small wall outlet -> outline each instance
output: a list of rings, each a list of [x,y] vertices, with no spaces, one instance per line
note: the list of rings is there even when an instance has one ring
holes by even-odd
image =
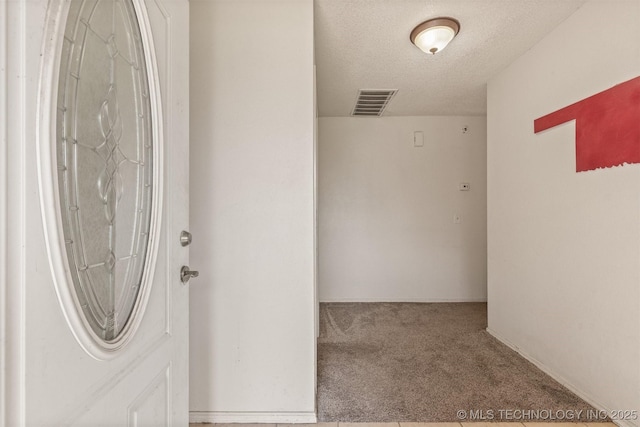
[[[415,132],[414,133],[414,147],[423,147],[424,145],[424,135],[422,131],[417,131]]]
[[[470,191],[470,184],[468,183],[460,183],[459,186],[459,190],[462,191]]]
[[[458,214],[454,214],[453,219],[453,223],[456,224],[460,224],[461,222],[461,216]]]

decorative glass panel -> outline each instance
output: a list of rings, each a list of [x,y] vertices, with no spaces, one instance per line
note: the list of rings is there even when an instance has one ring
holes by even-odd
[[[149,244],[153,175],[152,157],[154,144],[151,128],[151,113],[148,76],[138,20],[131,0],[71,0],[62,49],[57,106],[57,156],[60,206],[67,258],[77,300],[91,329],[106,342],[113,341],[120,334],[130,318],[140,290]]]

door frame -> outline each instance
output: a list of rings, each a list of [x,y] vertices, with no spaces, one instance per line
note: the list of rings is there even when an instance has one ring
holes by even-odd
[[[25,347],[24,334],[24,302],[25,289],[24,264],[25,260],[24,247],[24,168],[24,147],[27,142],[24,128],[25,82],[25,7],[23,2],[0,1],[0,33],[4,42],[0,47],[0,118],[0,210],[0,373],[0,423],[7,425],[24,425],[25,406],[23,353]]]
[[[6,129],[7,124],[6,115],[6,81],[7,77],[6,58],[7,42],[0,44],[0,119],[0,164],[0,347],[0,401],[0,423],[6,424],[7,390],[6,377],[7,370],[6,365],[6,313],[6,281],[7,277],[6,270],[7,266],[6,239],[7,227],[6,218],[7,196],[7,164]],[[7,2],[0,2],[0,40],[7,40]]]

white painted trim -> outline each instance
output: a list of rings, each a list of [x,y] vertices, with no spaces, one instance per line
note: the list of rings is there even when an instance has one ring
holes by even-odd
[[[7,234],[9,227],[7,220],[7,207],[8,203],[7,184],[8,180],[7,143],[7,135],[8,119],[6,114],[7,110],[7,41],[8,37],[7,18],[7,2],[0,2],[0,40],[3,40],[0,44],[0,171],[0,314],[0,360],[0,425],[7,425],[6,399],[8,387],[6,380],[7,364],[6,360],[7,342],[7,275]]]
[[[0,203],[0,226],[2,230],[0,245],[0,308],[2,341],[0,355],[2,365],[0,375],[0,425],[20,426],[25,424],[25,368],[24,363],[25,343],[25,179],[26,119],[25,115],[26,101],[26,2],[0,2],[0,32],[3,36],[4,43],[0,49],[2,68],[0,74],[2,98],[0,133]]]
[[[193,423],[284,423],[309,424],[317,423],[317,417],[315,412],[229,412],[207,411],[193,411],[189,413],[189,422]]]
[[[400,299],[378,298],[339,298],[337,299],[324,299],[320,300],[320,303],[474,303],[487,302],[487,298],[458,298],[449,299],[445,298],[404,298]]]
[[[490,328],[485,329],[492,336],[502,343],[516,352],[528,361],[532,363],[541,370],[555,380],[592,406],[597,410],[612,413],[612,409],[600,404],[591,394],[580,389],[574,385],[562,375],[542,362],[532,356]],[[612,420],[615,424],[621,427],[637,427],[639,426],[631,421],[621,420]]]

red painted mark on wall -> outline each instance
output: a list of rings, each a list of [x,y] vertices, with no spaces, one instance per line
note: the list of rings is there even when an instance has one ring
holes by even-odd
[[[534,125],[534,132],[538,133],[572,120],[576,120],[576,172],[621,165],[625,163],[640,163],[640,76],[535,120]]]

